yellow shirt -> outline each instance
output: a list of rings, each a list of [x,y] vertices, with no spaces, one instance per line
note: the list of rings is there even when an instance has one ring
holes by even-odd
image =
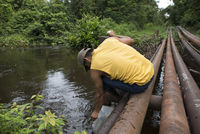
[[[147,59],[132,47],[125,44],[121,42],[114,38],[108,38],[103,42],[93,51],[91,65],[91,69],[99,70],[109,74],[111,79],[116,79],[124,82],[125,83],[133,84],[135,83],[138,85],[144,85],[148,82],[149,82],[153,75],[154,75],[154,71],[153,64]]]

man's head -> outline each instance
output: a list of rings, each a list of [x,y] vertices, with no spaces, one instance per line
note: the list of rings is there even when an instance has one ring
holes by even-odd
[[[93,49],[91,48],[83,48],[78,54],[77,58],[80,63],[84,66],[86,71],[88,71],[90,68],[92,55]]]

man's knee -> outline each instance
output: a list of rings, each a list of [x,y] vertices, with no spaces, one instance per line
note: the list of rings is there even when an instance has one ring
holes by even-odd
[[[110,105],[112,101],[113,102],[119,102],[120,99],[122,99],[118,96],[116,96],[112,94],[109,92],[105,92],[104,95],[104,105]]]

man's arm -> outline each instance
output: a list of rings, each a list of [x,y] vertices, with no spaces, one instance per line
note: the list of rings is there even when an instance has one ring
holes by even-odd
[[[111,37],[113,37],[119,40],[119,41],[128,45],[133,45],[134,44],[134,40],[131,38],[127,36],[115,35],[114,31],[111,30],[107,32],[107,35]]]
[[[96,89],[96,105],[94,110],[91,116],[94,120],[95,119],[98,117],[98,114],[103,104],[104,95],[103,84],[101,76],[103,75],[103,72],[96,70],[92,70],[91,68],[90,73],[91,77],[95,85]]]

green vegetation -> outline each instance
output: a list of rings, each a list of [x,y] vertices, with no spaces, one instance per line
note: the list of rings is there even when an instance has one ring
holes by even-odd
[[[148,24],[155,26],[154,25],[162,24],[162,22],[157,5],[155,0],[139,0],[108,0],[70,0],[72,1],[64,0],[17,0],[19,1],[11,0],[4,0],[0,2],[0,46],[13,47],[39,46],[50,45],[65,45],[68,47],[79,49],[83,47],[96,47],[98,40],[98,36],[105,35],[106,31],[110,29],[114,29],[117,33],[134,37],[136,35],[135,32],[140,31]]]
[[[75,131],[75,133],[73,134],[86,134],[88,133],[84,130],[80,132],[79,131]]]
[[[74,48],[91,47],[95,47],[96,44],[97,46],[98,40],[98,36],[104,34],[105,32],[104,28],[100,27],[102,26],[101,23],[100,19],[97,17],[93,17],[88,15],[84,15],[82,19],[78,20],[76,24],[75,24],[73,28],[72,33],[69,40],[70,44],[71,47]]]
[[[36,134],[57,133],[61,134],[63,133],[62,128],[62,126],[66,125],[64,123],[64,118],[60,118],[58,117],[49,110],[44,112],[43,114],[38,111],[43,111],[44,108],[38,105],[37,105],[39,101],[43,99],[43,95],[33,95],[31,98],[32,102],[20,105],[16,104],[18,103],[13,103],[10,107],[4,104],[0,104],[0,122],[1,126],[0,129],[0,133],[6,133],[10,134],[14,133],[19,134],[27,134],[31,133]]]
[[[200,0],[173,0],[174,4],[165,9],[159,10],[155,0],[0,0],[0,47],[24,47],[65,45],[66,47],[79,50],[84,47],[90,47],[95,48],[98,44],[98,37],[104,35],[108,30],[113,29],[116,34],[129,36],[133,38],[135,42],[135,46],[140,52],[154,51],[148,46],[157,44],[162,38],[166,38],[167,34],[166,29],[167,25],[179,25],[191,28],[200,37]],[[14,102],[11,106],[0,104],[0,133],[62,133],[62,127],[64,124],[64,119],[58,117],[50,111],[46,111],[42,108],[35,104],[43,98],[39,95],[35,95],[31,98],[33,102],[20,105],[15,103]],[[19,55],[16,59],[7,60],[11,62],[14,60],[20,60],[23,56]],[[76,131],[75,134],[85,134],[88,132],[84,131],[80,132]],[[36,64],[44,69],[45,69],[44,65]],[[29,55],[23,57],[30,60]],[[34,63],[39,61],[32,59]],[[65,60],[65,64],[69,64]],[[20,68],[22,66],[16,66]],[[42,113],[38,111],[43,111]]]
[[[0,3],[0,46],[13,47],[39,46],[50,45],[64,45],[71,48],[78,49],[85,47],[96,47],[98,40],[98,36],[105,35],[106,31],[113,28],[117,34],[127,35],[136,38],[136,42],[140,42],[138,36],[140,36],[143,30],[145,34],[153,34],[155,30],[163,29],[168,25],[180,25],[190,27],[197,30],[195,31],[198,35],[200,32],[200,18],[199,16],[200,2],[197,0],[190,1],[186,0],[173,0],[174,4],[162,10],[158,8],[155,0],[78,0],[14,0],[2,0]],[[170,15],[166,17],[166,13]],[[161,34],[163,30],[160,31]]]
[[[163,14],[168,13],[169,15],[170,16],[166,18],[166,22],[167,21],[173,25],[179,25],[192,28],[193,30],[194,28],[196,32],[200,34],[200,16],[199,18],[200,10],[200,1],[198,0],[190,0],[192,1],[186,0],[173,0],[174,4],[174,5],[168,7],[162,11]]]
[[[7,46],[25,46],[30,44],[33,45],[48,45],[63,44],[67,41],[65,39],[68,29],[69,31],[69,26],[68,15],[66,11],[67,10],[62,2],[48,2],[44,0],[22,0],[18,1],[12,0],[3,0],[5,1],[0,1],[0,19],[4,21],[0,21],[0,34],[1,44]],[[6,11],[6,16],[5,14]]]

